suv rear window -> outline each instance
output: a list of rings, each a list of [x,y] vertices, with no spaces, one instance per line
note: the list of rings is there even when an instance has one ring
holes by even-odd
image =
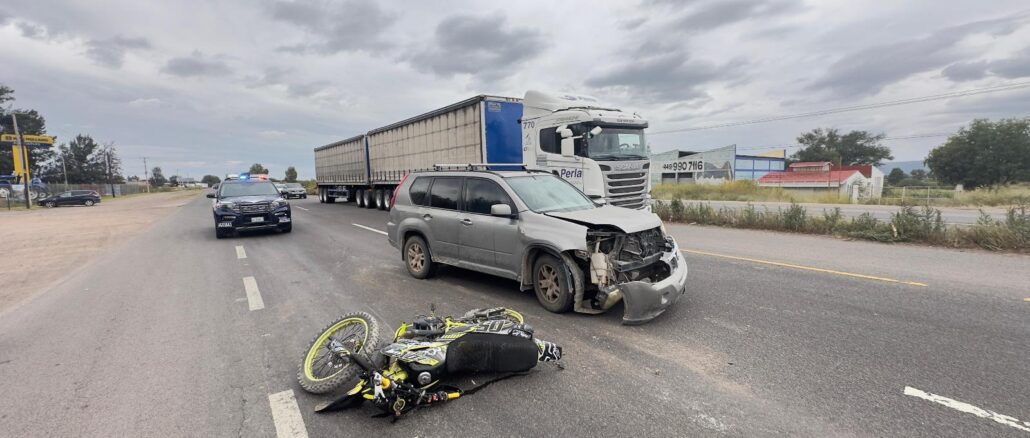
[[[435,177],[430,190],[430,207],[457,210],[458,206],[458,202],[461,186],[461,178],[455,177]]]
[[[409,189],[409,195],[413,205],[426,205],[427,196],[426,197],[431,179],[426,177],[419,177],[413,181]]]
[[[465,192],[463,210],[473,213],[484,214],[490,214],[492,205],[499,204],[511,205],[510,198],[499,185],[490,180],[479,178],[467,178],[465,186]]]

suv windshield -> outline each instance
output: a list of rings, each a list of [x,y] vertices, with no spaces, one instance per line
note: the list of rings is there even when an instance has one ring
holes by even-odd
[[[603,127],[602,132],[595,136],[590,136],[587,141],[588,146],[585,156],[599,160],[640,160],[648,158],[644,138],[644,130],[639,128],[625,128]]]
[[[284,185],[288,188],[302,188],[302,185],[299,183],[287,183]]]
[[[272,196],[280,194],[272,183],[266,182],[253,182],[251,183],[242,183],[222,184],[220,188],[219,197],[222,198],[244,196]]]
[[[553,175],[540,175],[506,178],[505,180],[509,185],[530,209],[536,212],[541,213],[556,211],[571,211],[595,208],[594,204],[591,200],[570,184]]]

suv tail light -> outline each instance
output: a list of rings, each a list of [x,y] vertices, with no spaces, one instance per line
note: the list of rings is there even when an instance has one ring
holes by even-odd
[[[389,204],[388,209],[392,209],[395,204],[396,198],[399,191],[401,187],[404,183],[410,174],[405,174],[402,178],[399,183],[394,190]]]

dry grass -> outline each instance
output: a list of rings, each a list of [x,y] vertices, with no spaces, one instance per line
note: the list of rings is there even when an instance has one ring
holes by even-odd
[[[976,247],[998,251],[1030,251],[1030,211],[1026,205],[1009,208],[1005,219],[997,221],[984,213],[978,223],[970,226],[947,226],[942,222],[940,210],[929,207],[918,208],[907,206],[893,214],[889,221],[882,221],[867,213],[849,219],[843,217],[839,208],[824,212],[820,215],[809,215],[805,207],[793,202],[788,208],[772,210],[765,208],[760,210],[749,204],[743,209],[723,208],[717,209],[706,203],[684,203],[677,199],[670,202],[656,203],[654,212],[667,221],[731,227],[827,235],[885,242],[913,242],[960,248]]]

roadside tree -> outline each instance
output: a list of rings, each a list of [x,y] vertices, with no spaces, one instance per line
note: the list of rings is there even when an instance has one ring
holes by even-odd
[[[214,175],[204,175],[201,180],[201,184],[202,183],[210,187],[221,182],[220,178]]]
[[[290,166],[286,169],[285,174],[285,182],[297,182],[297,173],[296,169],[292,166]]]
[[[268,174],[268,169],[267,169],[260,164],[259,163],[255,163],[249,168],[249,172],[251,175]]]
[[[158,187],[164,186],[168,181],[164,176],[161,167],[154,167],[151,172],[150,184],[153,186]]]
[[[926,180],[928,177],[928,173],[923,169],[914,169],[910,172],[911,178],[913,178],[919,180]]]
[[[889,173],[886,178],[888,184],[892,186],[897,186],[902,180],[906,178],[906,174],[902,169],[898,168],[893,168]]]
[[[885,137],[883,133],[874,135],[866,131],[854,131],[841,135],[836,128],[825,129],[819,128],[798,136],[797,141],[802,147],[789,158],[793,161],[829,161],[836,164],[847,165],[857,165],[870,164],[876,166],[880,165],[885,160],[893,159],[889,148],[880,144]]]
[[[11,114],[17,113],[18,128],[21,134],[46,135],[46,119],[35,110],[29,109],[13,109],[4,105],[15,101],[14,89],[0,84],[0,129],[5,134],[14,134],[14,125]],[[30,149],[30,172],[34,175],[40,175],[46,163],[52,159],[55,154],[52,148],[34,147]],[[0,174],[7,175],[13,172],[13,163],[12,148],[3,146],[0,150]]]
[[[984,119],[978,119],[952,136],[942,145],[931,150],[925,162],[933,174],[939,181],[949,184],[962,184],[967,188],[971,188],[1009,183],[1030,181],[1030,119],[1005,119],[994,122]]]

